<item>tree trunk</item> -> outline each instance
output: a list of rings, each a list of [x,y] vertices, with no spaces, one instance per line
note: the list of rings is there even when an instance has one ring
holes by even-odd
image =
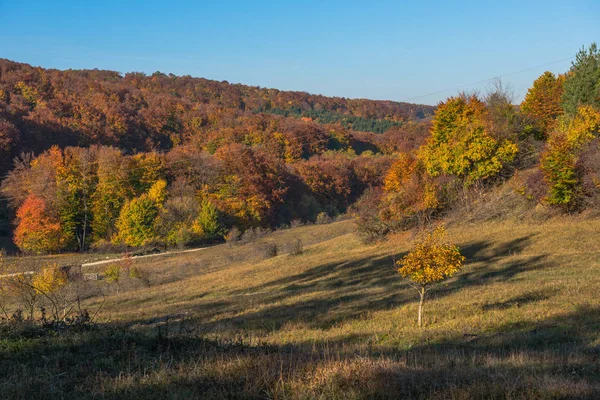
[[[418,312],[418,325],[420,329],[422,326],[422,322],[423,306],[425,295],[425,287],[421,287],[421,289],[419,293],[420,295],[420,300]]]
[[[82,253],[85,249],[88,220],[88,212],[87,195],[87,191],[85,191],[84,194],[84,215],[83,230],[82,235],[81,246],[80,250]]]

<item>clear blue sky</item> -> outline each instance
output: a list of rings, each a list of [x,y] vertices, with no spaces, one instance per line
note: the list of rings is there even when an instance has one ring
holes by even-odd
[[[0,0],[0,57],[46,67],[64,69],[96,68],[121,71],[162,72],[203,77],[287,90],[300,90],[334,96],[374,98],[433,104],[458,91],[453,90],[428,96],[424,95],[571,57],[582,46],[600,40],[600,0],[527,1],[410,1],[246,1],[64,0]],[[569,68],[570,60],[505,77],[504,82],[512,85],[520,100],[533,79],[546,70],[562,72]],[[465,90],[485,89],[486,83],[466,86]]]

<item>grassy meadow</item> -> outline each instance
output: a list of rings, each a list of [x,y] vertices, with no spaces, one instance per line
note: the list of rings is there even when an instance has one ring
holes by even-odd
[[[217,245],[198,252],[168,255],[131,261],[147,276],[149,287],[127,279],[120,283],[118,294],[114,284],[95,282],[104,294],[90,296],[83,305],[93,311],[101,307],[94,329],[0,339],[0,398],[148,398],[365,399],[369,398],[500,399],[600,398],[600,219],[566,217],[537,222],[520,222],[515,219],[476,223],[458,222],[448,224],[448,236],[468,259],[462,272],[428,293],[423,329],[416,326],[418,295],[397,273],[392,262],[409,250],[414,237],[412,232],[395,235],[380,243],[362,244],[352,220],[280,230],[249,243]],[[268,243],[276,243],[279,255],[267,257],[264,250]],[[303,246],[301,254],[290,254],[299,239]],[[101,272],[105,266],[96,266],[83,272]]]

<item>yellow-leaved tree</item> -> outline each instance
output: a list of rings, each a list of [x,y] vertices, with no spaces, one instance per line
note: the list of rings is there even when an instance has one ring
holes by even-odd
[[[65,295],[61,293],[61,289],[67,284],[68,280],[67,274],[56,264],[52,264],[44,267],[34,275],[31,281],[31,288],[38,294],[43,296],[50,302],[52,315],[54,321],[64,321],[74,307],[74,303],[68,299]]]
[[[405,278],[410,280],[409,284],[419,292],[420,298],[418,313],[418,326],[422,328],[422,323],[423,305],[426,292],[435,284],[445,280],[460,271],[465,257],[461,255],[460,251],[458,247],[445,241],[446,232],[443,225],[439,225],[435,230],[424,233],[407,255],[397,262],[399,266],[398,272]]]
[[[150,188],[148,192],[125,203],[121,210],[116,225],[118,233],[112,240],[117,243],[124,243],[129,246],[136,247],[143,246],[157,237],[157,218],[165,200],[167,184],[165,180],[159,179]]]
[[[458,97],[452,97],[438,105],[427,142],[419,151],[419,157],[423,162],[428,173],[433,177],[445,174],[454,175],[464,180],[465,185],[470,185],[474,183],[498,175],[505,165],[513,161],[518,151],[518,147],[512,140],[492,136],[487,128],[485,122],[488,112],[484,103],[476,95],[468,96],[462,95]]]
[[[544,178],[548,186],[548,192],[545,200],[552,205],[558,206],[567,211],[571,211],[577,208],[581,195],[581,179],[582,171],[578,164],[579,157],[595,138],[600,137],[600,111],[588,105],[579,106],[576,116],[560,118],[557,124],[557,129],[550,133],[547,147],[541,156],[540,167],[544,174]]]

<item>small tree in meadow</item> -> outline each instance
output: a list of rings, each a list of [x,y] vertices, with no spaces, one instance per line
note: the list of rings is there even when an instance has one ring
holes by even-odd
[[[423,237],[417,242],[409,253],[396,263],[400,266],[398,271],[404,278],[408,278],[411,282],[410,285],[418,291],[420,296],[420,300],[418,312],[418,326],[422,328],[422,323],[423,305],[426,293],[433,285],[442,281],[452,276],[460,270],[465,259],[461,254],[458,247],[444,241],[446,232],[444,226],[440,225],[435,230],[425,233]]]
[[[121,267],[117,264],[111,264],[106,268],[104,272],[104,276],[105,280],[109,283],[113,283],[114,282],[117,286],[117,293],[119,293],[121,276]]]
[[[52,316],[55,321],[63,321],[71,311],[74,305],[65,295],[61,293],[61,289],[67,284],[68,280],[67,274],[56,264],[46,266],[33,276],[31,282],[31,286],[36,292],[44,297],[50,302],[52,309]]]

